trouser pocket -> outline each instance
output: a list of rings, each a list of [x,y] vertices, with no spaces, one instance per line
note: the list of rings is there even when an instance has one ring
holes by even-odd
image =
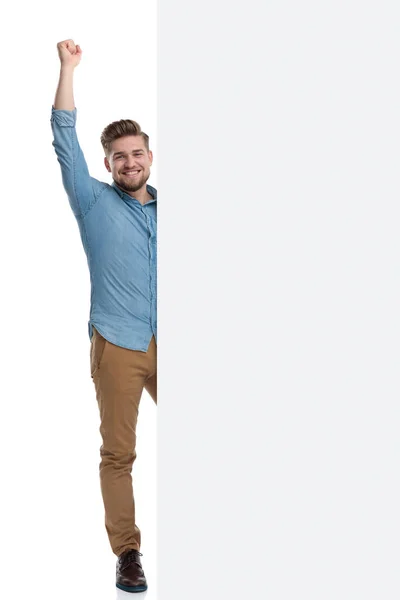
[[[107,343],[106,339],[93,327],[93,334],[91,342],[90,355],[90,366],[91,376],[93,377],[94,375],[100,367],[104,353],[105,347]]]

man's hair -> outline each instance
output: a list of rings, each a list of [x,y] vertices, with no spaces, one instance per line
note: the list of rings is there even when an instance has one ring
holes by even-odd
[[[135,121],[127,119],[129,120],[123,120],[115,121],[108,125],[103,131],[101,135],[101,143],[106,155],[109,155],[112,142],[120,138],[128,136],[142,136],[147,151],[149,151],[149,136],[141,130],[140,125]]]

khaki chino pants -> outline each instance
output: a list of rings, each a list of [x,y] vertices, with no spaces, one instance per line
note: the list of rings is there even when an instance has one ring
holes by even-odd
[[[109,343],[94,327],[90,353],[91,375],[95,386],[100,415],[100,431],[102,438],[100,470],[100,482],[105,511],[105,525],[112,550],[117,556],[129,549],[140,550],[141,536],[135,520],[135,506],[133,492],[131,471],[136,455],[136,427],[140,400],[144,387],[156,403],[157,399],[157,348],[154,336],[151,341],[147,352],[126,349]]]

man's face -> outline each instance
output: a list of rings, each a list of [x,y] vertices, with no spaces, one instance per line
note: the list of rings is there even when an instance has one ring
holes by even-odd
[[[153,157],[152,152],[146,150],[144,139],[140,134],[136,136],[128,136],[120,138],[112,142],[109,157],[104,159],[105,165],[108,171],[112,173],[113,180],[122,189],[127,192],[135,192],[145,185],[150,175],[150,166],[152,165]]]

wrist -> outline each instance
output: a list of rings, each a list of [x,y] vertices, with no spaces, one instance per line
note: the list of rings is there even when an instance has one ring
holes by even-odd
[[[63,74],[71,74],[74,72],[75,66],[76,65],[65,64],[61,64],[60,69],[60,73]]]

